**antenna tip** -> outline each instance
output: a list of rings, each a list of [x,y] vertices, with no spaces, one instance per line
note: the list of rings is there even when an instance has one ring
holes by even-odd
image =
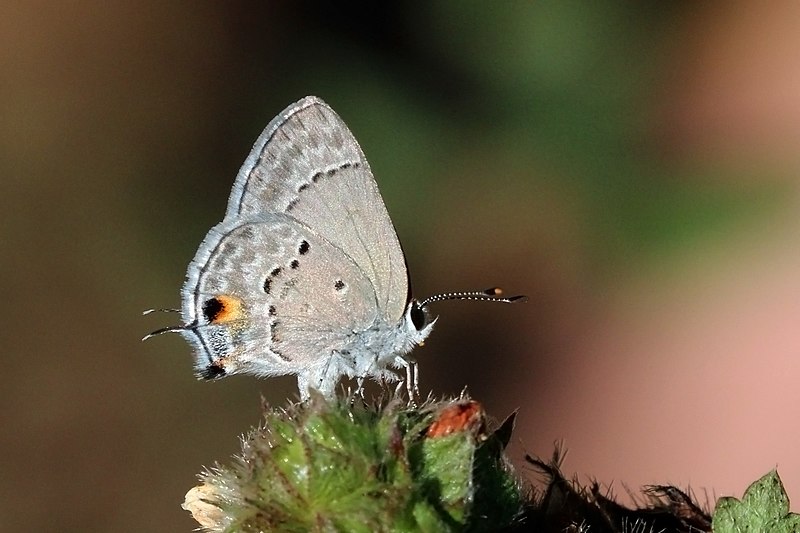
[[[519,295],[507,297],[503,297],[504,291],[501,287],[493,287],[483,291],[485,295],[510,303],[519,302],[523,303],[528,301],[528,297],[524,295]]]

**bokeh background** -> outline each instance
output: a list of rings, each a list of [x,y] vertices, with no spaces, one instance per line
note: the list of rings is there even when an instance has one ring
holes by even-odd
[[[513,456],[524,472],[523,453],[549,455],[560,438],[569,451],[563,470],[585,482],[592,477],[621,493],[648,483],[673,483],[703,495],[740,495],[748,484],[776,465],[792,497],[800,498],[800,327],[800,3],[786,2],[430,2],[328,6],[302,2],[4,2],[0,8],[0,169],[3,383],[0,387],[0,528],[4,531],[189,531],[196,525],[179,505],[201,469],[238,451],[238,435],[259,421],[260,396],[277,405],[296,394],[294,379],[231,378],[217,383],[199,383],[192,375],[190,349],[178,335],[138,342],[145,333],[170,323],[174,316],[140,316],[145,308],[177,306],[185,268],[207,230],[221,218],[234,176],[261,129],[286,105],[310,93],[326,99],[350,125],[368,156],[406,251],[417,295],[498,285],[530,296],[527,306],[444,302],[433,310],[442,317],[427,345],[418,351],[423,389],[455,395],[465,386],[497,419],[520,407]]]

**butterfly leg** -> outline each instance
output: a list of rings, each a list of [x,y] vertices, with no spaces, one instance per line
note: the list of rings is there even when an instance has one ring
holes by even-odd
[[[314,389],[318,391],[326,398],[330,399],[334,397],[334,389],[338,380],[329,374],[329,364],[324,367],[319,367],[308,369],[302,372],[298,373],[298,386],[301,401],[306,402],[310,397],[310,389]]]
[[[331,399],[335,397],[335,389],[342,374],[340,370],[339,358],[342,356],[334,352],[328,359],[324,366],[315,373],[315,385],[318,389],[326,398]]]
[[[419,370],[416,361],[409,361],[410,374],[413,375],[413,390],[414,398],[419,398]]]
[[[413,404],[418,396],[419,391],[417,366],[416,362],[407,360],[399,355],[395,360],[396,365],[404,368],[406,372],[405,384],[407,393],[408,393],[409,403]]]
[[[365,379],[363,376],[359,376],[358,378],[357,376],[357,388],[354,395],[358,395],[363,401],[364,399],[364,385]]]
[[[309,398],[309,386],[311,377],[309,372],[302,372],[297,375],[298,382],[298,386],[300,397],[301,402],[306,402]]]

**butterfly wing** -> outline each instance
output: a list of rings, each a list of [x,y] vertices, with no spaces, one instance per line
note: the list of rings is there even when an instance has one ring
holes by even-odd
[[[270,123],[258,139],[238,175],[229,199],[225,220],[230,221],[266,212],[285,214],[306,225],[321,237],[339,249],[356,264],[372,285],[377,305],[387,322],[396,323],[402,318],[408,298],[408,279],[404,256],[394,229],[364,154],[351,132],[337,114],[321,100],[315,97],[306,97],[287,108]]]
[[[196,349],[198,372],[212,378],[217,373],[250,373],[263,376],[302,373],[336,378],[347,371],[326,368],[350,335],[371,325],[378,313],[372,286],[360,267],[339,248],[289,216],[278,214],[262,214],[248,218],[223,222],[210,231],[190,265],[182,294],[184,320],[188,326],[182,333]]]

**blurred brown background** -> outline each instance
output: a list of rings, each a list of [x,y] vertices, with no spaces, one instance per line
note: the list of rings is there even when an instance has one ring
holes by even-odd
[[[294,379],[231,378],[218,383],[198,383],[192,375],[190,349],[177,335],[140,343],[139,338],[175,317],[141,316],[143,308],[177,306],[185,268],[207,230],[220,219],[236,172],[261,129],[286,105],[310,93],[326,99],[350,125],[368,156],[408,256],[416,294],[499,285],[531,296],[525,307],[444,302],[433,310],[442,317],[428,344],[417,352],[424,390],[457,394],[465,385],[498,419],[520,406],[514,453],[519,465],[524,451],[549,456],[554,441],[563,438],[569,451],[564,471],[613,485],[617,493],[649,483],[689,484],[699,493],[740,495],[747,484],[777,465],[791,497],[800,498],[799,412],[800,327],[800,3],[780,2],[511,3],[445,2],[333,8],[286,2],[4,2],[0,8],[0,177],[2,186],[3,382],[0,445],[0,528],[4,531],[190,531],[195,525],[179,505],[200,469],[237,451],[237,436],[259,421],[259,395],[278,405],[296,393]]]

